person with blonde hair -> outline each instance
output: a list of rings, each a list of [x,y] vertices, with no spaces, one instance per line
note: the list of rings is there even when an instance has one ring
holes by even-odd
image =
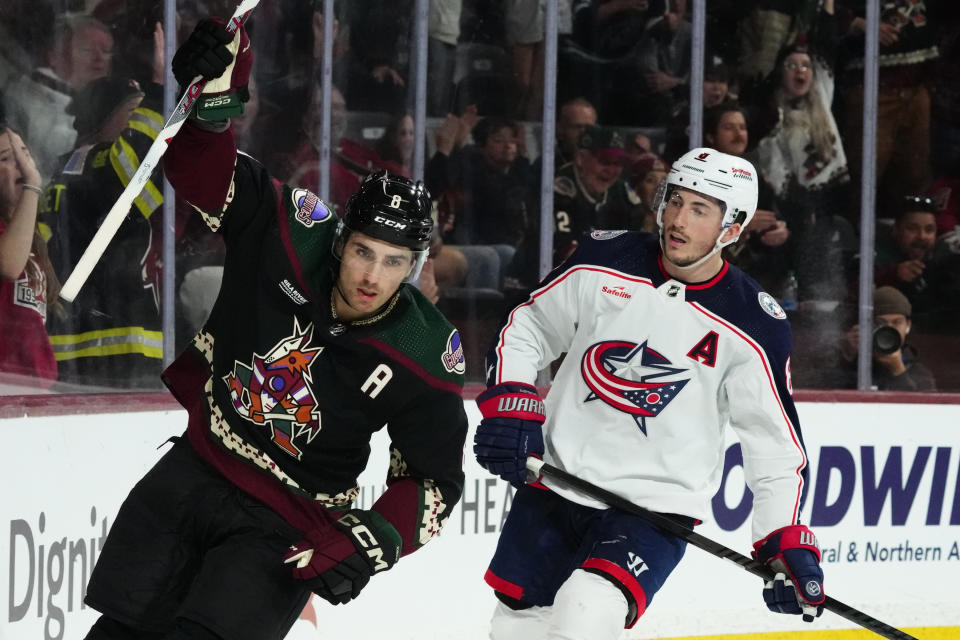
[[[846,298],[848,285],[845,274],[850,270],[857,243],[849,209],[850,179],[846,155],[837,124],[830,110],[834,89],[833,75],[825,59],[806,44],[795,44],[781,50],[776,68],[770,78],[770,111],[778,117],[776,123],[766,135],[761,136],[752,156],[761,177],[774,193],[774,210],[790,230],[790,238],[787,248],[798,282],[800,300],[842,301]]]

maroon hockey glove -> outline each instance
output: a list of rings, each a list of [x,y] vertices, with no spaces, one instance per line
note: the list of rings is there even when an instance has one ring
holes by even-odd
[[[771,567],[776,573],[775,579],[764,584],[763,597],[769,609],[774,612],[803,615],[804,621],[811,622],[822,613],[825,596],[823,588],[823,574],[820,564],[821,555],[815,536],[805,525],[792,525],[777,530],[754,544],[753,557]]]
[[[253,52],[244,27],[240,26],[235,34],[231,34],[218,18],[207,18],[199,22],[184,44],[178,49],[172,62],[172,69],[175,77],[182,88],[187,87],[198,75],[207,81],[202,95],[195,104],[194,114],[198,119],[219,122],[241,115],[244,111],[244,104],[249,98],[248,85],[253,59]]]
[[[516,382],[507,382],[491,387],[478,396],[476,401],[483,417],[474,437],[474,450],[478,463],[487,470],[516,486],[524,484],[527,478],[526,461],[528,456],[542,457],[544,450],[542,427],[545,419],[543,402],[534,386]]]
[[[284,557],[284,563],[295,563],[293,570],[294,577],[305,581],[313,592],[332,604],[345,604],[357,596],[373,575],[391,568],[399,558],[402,540],[396,529],[376,511],[353,509],[347,511],[336,521],[307,533],[305,539],[291,546],[289,551]]]

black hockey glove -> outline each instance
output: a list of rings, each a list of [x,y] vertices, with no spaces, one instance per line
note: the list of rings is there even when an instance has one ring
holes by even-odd
[[[183,45],[177,51],[172,62],[172,70],[183,91],[198,75],[207,81],[202,94],[197,100],[192,114],[199,119],[220,122],[244,113],[244,104],[249,98],[248,85],[253,59],[253,53],[248,36],[242,26],[232,35],[218,19],[208,18],[200,21]]]
[[[524,484],[527,479],[526,460],[530,455],[542,458],[544,447],[542,428],[545,419],[543,402],[535,388],[527,384],[515,382],[507,382],[491,387],[478,396],[476,401],[483,417],[474,437],[474,450],[478,463],[487,470],[516,486]]]
[[[772,612],[803,615],[803,621],[810,622],[822,614],[825,595],[823,588],[823,574],[820,564],[821,555],[815,536],[805,525],[792,525],[777,530],[754,544],[753,557],[771,567],[776,573],[775,579],[764,584],[763,599]]]
[[[399,558],[402,541],[396,529],[376,511],[353,509],[347,511],[337,520],[324,527],[307,532],[305,539],[291,546],[284,558],[284,563],[295,563],[293,570],[294,577],[305,581],[313,592],[332,604],[345,604],[358,595],[373,575],[391,568]]]

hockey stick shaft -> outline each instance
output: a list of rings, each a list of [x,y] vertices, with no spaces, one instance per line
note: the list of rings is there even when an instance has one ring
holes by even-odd
[[[774,580],[774,571],[764,564],[697,533],[687,525],[662,514],[648,510],[625,499],[616,494],[550,465],[531,456],[526,463],[527,469],[537,477],[541,476],[555,480],[609,506],[641,517],[662,529],[715,556],[732,562],[765,581]],[[917,640],[916,638],[846,604],[827,596],[824,603],[824,608],[862,627],[890,640]]]
[[[73,301],[97,264],[128,213],[133,202],[149,180],[152,173],[158,165],[170,142],[186,121],[191,110],[207,82],[198,76],[189,86],[145,155],[140,165],[108,213],[60,291],[60,297],[69,302]],[[241,0],[235,12],[225,26],[229,32],[235,33],[244,22],[260,0]]]

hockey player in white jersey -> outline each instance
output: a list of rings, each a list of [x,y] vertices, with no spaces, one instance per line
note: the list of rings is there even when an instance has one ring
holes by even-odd
[[[807,460],[790,383],[791,332],[783,309],[755,281],[721,258],[721,249],[736,240],[757,209],[757,173],[747,160],[700,147],[682,156],[673,166],[658,193],[658,234],[595,230],[510,316],[488,358],[488,389],[476,399],[484,417],[476,432],[474,451],[481,466],[519,487],[486,576],[499,601],[492,621],[491,639],[612,640],[635,624],[684,553],[686,543],[629,514],[611,509],[563,485],[526,477],[525,460],[531,455],[644,506],[694,525],[710,514],[710,502],[720,484],[725,449],[723,432],[728,421],[741,441],[747,483],[754,495],[753,557],[774,567],[778,579],[764,584],[763,599],[773,612],[800,614],[809,622],[822,613],[824,598],[820,553],[812,532],[798,521],[806,487]],[[566,356],[544,401],[533,386],[537,373],[565,352]]]

